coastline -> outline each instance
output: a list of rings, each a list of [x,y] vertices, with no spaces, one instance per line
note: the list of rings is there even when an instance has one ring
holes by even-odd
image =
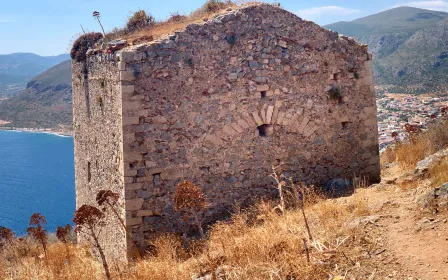
[[[49,134],[62,137],[73,137],[73,133],[70,131],[61,131],[49,129],[26,128],[24,128],[4,127],[0,127],[0,131],[9,131],[18,132],[37,133],[42,133]]]

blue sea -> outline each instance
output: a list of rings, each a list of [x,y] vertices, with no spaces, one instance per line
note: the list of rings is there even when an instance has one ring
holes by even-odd
[[[7,131],[0,131],[0,225],[10,228],[18,235],[26,234],[30,216],[37,211],[47,218],[47,231],[52,232],[56,230],[57,226],[71,223],[75,206],[74,166],[73,137],[64,137],[50,134]]]

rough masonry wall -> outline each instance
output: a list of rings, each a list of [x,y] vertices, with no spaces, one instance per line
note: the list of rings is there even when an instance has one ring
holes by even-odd
[[[361,46],[353,40],[322,28],[281,9],[264,4],[244,8],[220,16],[202,25],[193,24],[169,38],[123,50],[119,54],[120,79],[123,84],[123,144],[126,191],[126,215],[134,237],[140,245],[160,230],[186,231],[181,215],[173,210],[173,195],[177,184],[182,180],[191,180],[203,189],[211,205],[206,214],[209,221],[227,214],[233,205],[244,204],[258,196],[273,195],[273,183],[269,176],[271,165],[282,165],[283,174],[297,181],[324,184],[330,179],[366,176],[373,182],[379,180],[379,166],[376,109],[370,57],[365,46]]]
[[[73,97],[73,119],[75,152],[76,207],[86,204],[98,207],[96,200],[96,195],[100,190],[109,189],[120,194],[120,201],[124,201],[123,163],[122,148],[122,114],[119,75],[118,69],[114,63],[93,58],[85,63],[73,63],[72,69]],[[115,216],[108,214],[105,227],[102,231],[100,242],[104,247],[107,257],[116,260],[126,262],[126,241],[125,234],[119,222]],[[125,218],[124,208],[121,213],[123,218]]]

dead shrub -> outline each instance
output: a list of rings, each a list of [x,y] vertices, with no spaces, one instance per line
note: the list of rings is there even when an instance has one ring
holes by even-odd
[[[156,22],[154,17],[151,14],[147,13],[143,10],[140,10],[135,12],[130,16],[129,16],[127,21],[126,26],[127,31],[132,32],[133,32],[139,29],[146,28],[153,26]]]
[[[403,169],[408,170],[413,169],[418,162],[428,156],[448,146],[448,121],[442,121],[437,123],[430,125],[427,130],[419,133],[415,132],[410,137],[411,141],[398,143],[395,148],[396,161]]]
[[[431,180],[431,186],[434,187],[438,187],[442,185],[443,184],[448,182],[448,159],[445,159],[445,160],[432,167],[429,172]]]
[[[29,223],[30,227],[27,229],[27,233],[32,237],[39,241],[42,246],[44,253],[46,259],[47,257],[47,248],[48,236],[44,228],[44,226],[47,222],[44,216],[39,213],[35,213],[30,217],[30,221]]]
[[[232,5],[232,1],[228,0],[223,1],[221,0],[207,0],[203,5],[202,7],[201,7],[192,13],[195,14],[200,14],[213,13]]]
[[[208,205],[206,201],[203,193],[200,188],[189,181],[182,181],[176,188],[174,197],[175,209],[183,213],[186,220],[187,219],[192,219],[194,224],[197,228],[200,234],[201,238],[205,237],[202,226],[202,221],[204,212]]]
[[[87,52],[89,48],[93,48],[96,42],[103,38],[103,34],[96,32],[91,32],[80,36],[74,43],[71,50],[70,54],[71,58],[77,62],[85,61],[86,59],[86,52]]]
[[[172,23],[173,22],[178,23],[183,21],[187,19],[188,17],[184,15],[179,14],[178,12],[173,12],[175,13],[171,13],[171,14],[167,21],[168,23]]]

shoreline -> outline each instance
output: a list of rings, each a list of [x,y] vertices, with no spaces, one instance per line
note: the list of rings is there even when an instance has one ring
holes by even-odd
[[[73,133],[70,131],[58,131],[49,129],[45,129],[25,128],[20,128],[4,127],[0,127],[0,131],[8,131],[17,132],[36,133],[42,133],[49,134],[61,137],[73,137]]]

